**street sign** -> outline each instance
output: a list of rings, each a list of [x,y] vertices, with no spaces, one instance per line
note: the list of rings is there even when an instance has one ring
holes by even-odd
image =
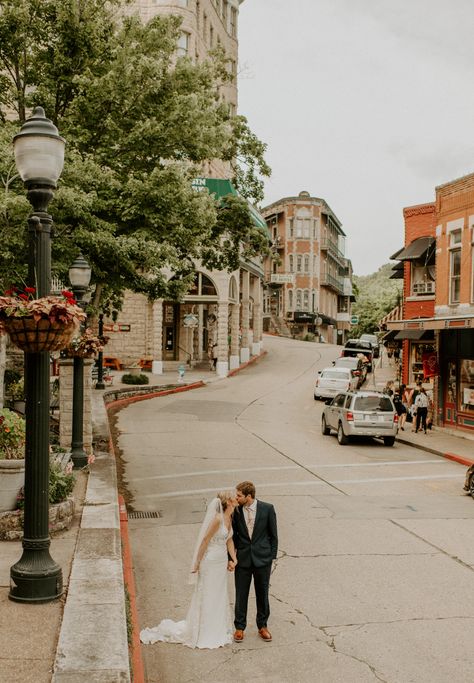
[[[187,314],[186,316],[185,314],[183,321],[183,325],[184,327],[193,328],[197,326],[199,321],[197,316],[193,314]]]
[[[353,315],[350,321],[352,325],[357,325],[359,321],[359,317],[355,315]]]

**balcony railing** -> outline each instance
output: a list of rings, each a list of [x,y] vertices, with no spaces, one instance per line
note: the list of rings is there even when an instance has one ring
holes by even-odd
[[[322,238],[320,244],[320,248],[322,251],[326,251],[334,257],[339,260],[343,261],[345,257],[339,249],[337,244],[327,238]]]
[[[320,279],[321,285],[330,287],[340,294],[344,294],[344,284],[342,279],[333,276],[327,273],[323,272],[322,271]]]

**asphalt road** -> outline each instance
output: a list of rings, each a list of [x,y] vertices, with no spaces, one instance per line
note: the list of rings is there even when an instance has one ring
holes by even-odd
[[[279,521],[280,551],[271,586],[271,644],[263,643],[256,634],[253,592],[250,599],[249,622],[244,643],[212,651],[195,651],[179,645],[161,644],[143,647],[148,683],[179,683],[199,681],[222,683],[244,679],[256,682],[312,682],[463,683],[472,678],[474,617],[472,594],[474,575],[474,503],[462,491],[465,467],[408,446],[383,447],[383,443],[369,440],[339,447],[335,437],[322,437],[319,426],[323,403],[313,401],[312,388],[316,372],[338,355],[338,347],[265,337],[266,358],[236,376],[193,391],[133,404],[118,414],[119,443],[125,462],[125,476],[135,511],[156,513],[159,517],[133,519],[129,521],[141,627],[155,625],[163,618],[184,619],[191,594],[187,576],[198,523],[202,520],[206,498],[247,478],[257,485],[257,497],[275,504]]]

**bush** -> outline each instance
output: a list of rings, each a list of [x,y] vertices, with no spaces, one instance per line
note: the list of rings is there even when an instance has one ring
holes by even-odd
[[[303,338],[304,341],[308,341],[313,342],[315,339],[315,334],[311,333],[307,333]]]
[[[124,374],[121,379],[122,383],[133,385],[142,385],[149,384],[149,379],[146,375],[142,374],[137,375],[129,374]]]
[[[75,482],[75,478],[71,471],[63,471],[59,464],[50,464],[49,481],[49,504],[56,504],[64,501],[72,494]],[[17,497],[17,509],[24,510],[24,488],[22,487]]]
[[[0,459],[23,459],[25,456],[25,422],[24,418],[15,412],[5,408],[0,410]]]
[[[4,375],[4,385],[7,394],[11,385],[19,381],[22,377],[21,373],[14,369],[6,369]]]

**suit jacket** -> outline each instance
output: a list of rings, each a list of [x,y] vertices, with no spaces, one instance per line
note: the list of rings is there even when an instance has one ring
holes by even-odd
[[[277,557],[278,543],[276,515],[273,505],[257,500],[257,506],[252,537],[249,537],[244,510],[240,507],[236,508],[233,517],[233,539],[237,554],[238,563],[243,567],[262,567],[271,563]]]

